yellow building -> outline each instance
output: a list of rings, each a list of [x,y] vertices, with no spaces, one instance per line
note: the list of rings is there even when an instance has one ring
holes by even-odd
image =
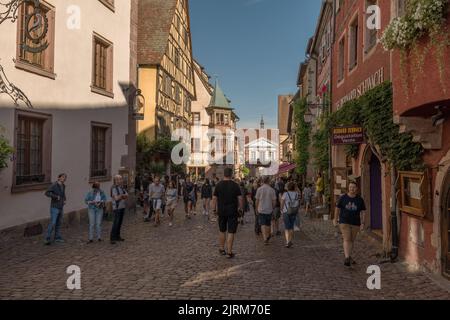
[[[139,120],[137,126],[138,133],[144,133],[152,140],[165,136],[170,136],[173,131],[178,128],[185,128],[190,131],[191,117],[191,103],[196,97],[194,78],[188,0],[139,0],[138,43],[137,49],[138,57],[138,86],[145,99],[144,109],[140,111],[144,114],[144,120]]]

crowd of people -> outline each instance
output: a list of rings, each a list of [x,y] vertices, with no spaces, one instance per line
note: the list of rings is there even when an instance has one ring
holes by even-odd
[[[289,249],[293,247],[294,231],[300,231],[300,210],[303,206],[306,217],[310,214],[314,204],[324,205],[322,175],[317,178],[315,192],[312,184],[303,185],[293,178],[277,178],[269,177],[242,179],[234,179],[232,168],[225,168],[223,181],[215,176],[211,179],[205,179],[201,184],[187,176],[166,176],[162,178],[156,175],[146,174],[135,179],[135,189],[138,205],[143,208],[143,222],[153,222],[154,227],[160,227],[163,215],[167,214],[170,228],[173,226],[175,210],[182,199],[184,206],[185,218],[189,220],[197,213],[197,206],[201,201],[202,213],[206,218],[219,224],[219,253],[232,259],[235,255],[233,248],[234,238],[239,225],[247,223],[248,214],[255,214],[255,234],[262,237],[264,245],[269,245],[272,238],[281,236],[280,221],[284,224],[285,247]],[[345,265],[349,266],[356,263],[352,257],[353,245],[359,230],[364,228],[364,200],[358,195],[356,183],[350,183],[348,193],[342,195],[337,203],[334,224],[340,227],[344,243]],[[45,241],[45,245],[50,245],[53,233],[55,242],[64,242],[60,231],[66,196],[65,183],[68,175],[62,173],[47,191],[45,195],[51,199],[50,220]],[[100,183],[94,182],[90,191],[86,195],[85,200],[88,210],[89,221],[88,244],[102,240],[102,223],[107,205],[108,196],[100,187]],[[121,235],[121,228],[129,197],[127,189],[121,176],[114,177],[110,193],[113,215],[113,223],[110,234],[110,244],[124,241]]]

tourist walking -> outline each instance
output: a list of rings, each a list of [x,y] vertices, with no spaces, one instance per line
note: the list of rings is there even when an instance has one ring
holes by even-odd
[[[66,202],[66,190],[65,183],[67,179],[67,174],[60,174],[57,181],[51,185],[45,194],[47,197],[51,198],[50,211],[50,222],[47,229],[47,233],[45,241],[45,245],[50,245],[53,232],[53,229],[55,232],[54,239],[56,243],[65,243],[61,235],[60,231],[62,223],[64,211],[64,207]]]
[[[125,212],[127,205],[128,197],[128,193],[123,185],[123,179],[121,175],[116,175],[113,180],[113,185],[111,188],[111,194],[113,210],[114,219],[110,237],[111,244],[116,244],[117,241],[121,242],[125,240],[121,236],[121,229]]]
[[[340,230],[343,237],[343,245],[345,258],[344,265],[348,267],[356,263],[352,256],[355,240],[360,230],[364,230],[364,212],[366,209],[365,203],[362,197],[358,195],[358,188],[356,182],[349,182],[348,193],[342,195],[336,205],[334,223],[335,226],[339,225]]]
[[[274,183],[270,186],[275,190],[276,198],[276,204],[273,211],[272,219],[271,232],[271,236],[281,236],[281,232],[279,229],[279,221],[281,217],[281,209],[280,198],[282,194],[280,190],[284,190],[284,186],[283,184],[282,189],[278,183]]]
[[[153,210],[154,210],[155,216],[155,222],[154,226],[156,227],[160,225],[161,213],[162,211],[163,201],[165,194],[165,190],[164,186],[161,182],[161,178],[157,177],[153,180],[155,181],[150,185],[149,190],[149,195]]]
[[[106,206],[107,197],[103,190],[100,189],[100,182],[94,182],[92,186],[92,191],[88,192],[85,198],[85,202],[88,206],[89,228],[89,233],[88,244],[93,243],[94,239],[94,228],[97,236],[97,241],[102,241],[102,224],[104,212],[104,209]]]
[[[214,191],[213,204],[213,210],[218,213],[219,219],[219,226],[220,232],[219,241],[220,247],[219,251],[221,255],[227,255],[229,259],[234,258],[235,254],[233,251],[234,238],[238,227],[238,220],[239,212],[242,212],[243,208],[243,199],[239,185],[232,180],[233,172],[232,168],[225,168],[224,173],[224,180],[217,184]]]
[[[149,187],[153,182],[150,176],[151,175],[146,174],[144,177],[142,184],[142,194],[144,211],[144,222],[149,222],[153,214],[153,209],[150,203],[149,192]]]
[[[177,206],[178,202],[178,190],[176,186],[176,181],[175,183],[172,179],[170,182],[169,180],[168,186],[166,192],[166,208],[169,218],[169,226],[172,227],[173,225],[174,216],[174,212]]]
[[[281,211],[283,215],[283,219],[285,227],[285,232],[286,248],[291,248],[293,245],[294,228],[297,217],[299,212],[300,202],[300,198],[299,194],[296,190],[296,186],[294,182],[289,182],[287,186],[287,191],[282,195],[281,200]]]
[[[255,180],[253,183],[251,191],[251,204],[254,210],[255,219],[255,223],[254,230],[256,235],[259,236],[261,233],[261,226],[259,222],[258,213],[256,205],[256,193],[260,186],[260,184],[258,180]]]
[[[210,209],[211,202],[213,194],[213,190],[209,179],[206,179],[204,184],[202,185],[201,190],[201,198],[203,202],[203,215],[205,215],[209,217]]]
[[[185,182],[183,185],[182,190],[183,198],[185,206],[185,210],[186,218],[191,220],[191,216],[193,208],[194,197],[193,193],[195,192],[194,184],[191,181],[189,177],[187,177]]]
[[[305,216],[309,217],[310,215],[311,208],[312,202],[312,195],[313,193],[312,188],[312,184],[306,184],[304,189],[303,190],[303,197],[305,209]]]
[[[316,197],[318,206],[321,207],[324,205],[324,181],[322,175],[319,171],[316,182]]]
[[[263,180],[263,185],[257,190],[256,197],[256,206],[258,217],[262,232],[265,245],[268,245],[271,237],[271,231],[272,217],[276,203],[276,194],[274,189],[269,185],[270,181],[270,177],[266,176]]]

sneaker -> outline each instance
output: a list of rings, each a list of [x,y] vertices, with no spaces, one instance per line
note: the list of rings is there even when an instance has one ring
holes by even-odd
[[[116,242],[115,240],[111,240],[110,242],[113,246],[114,244],[115,246]]]
[[[48,246],[51,245],[51,241],[48,239],[47,238],[44,242],[44,245]]]
[[[344,264],[346,267],[350,267],[351,265],[351,259],[350,258],[346,258],[344,262]]]
[[[226,251],[225,250],[221,250],[220,248],[219,253],[223,256],[227,255]]]
[[[352,265],[356,265],[357,263],[355,260],[354,261],[352,257],[350,257],[350,260]]]
[[[56,239],[55,242],[58,243],[64,243],[66,242],[62,239]]]
[[[88,244],[92,244],[93,242],[93,240],[90,240],[86,243]]]
[[[228,259],[233,259],[235,256],[235,254],[233,253],[229,253],[227,256]]]
[[[169,223],[169,227],[172,227],[174,225],[171,223]]]

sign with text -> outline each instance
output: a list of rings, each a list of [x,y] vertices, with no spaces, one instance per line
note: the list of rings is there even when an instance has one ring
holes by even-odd
[[[361,144],[365,143],[364,132],[363,128],[360,126],[350,126],[348,127],[337,127],[332,129],[332,141],[333,145],[342,145]]]

